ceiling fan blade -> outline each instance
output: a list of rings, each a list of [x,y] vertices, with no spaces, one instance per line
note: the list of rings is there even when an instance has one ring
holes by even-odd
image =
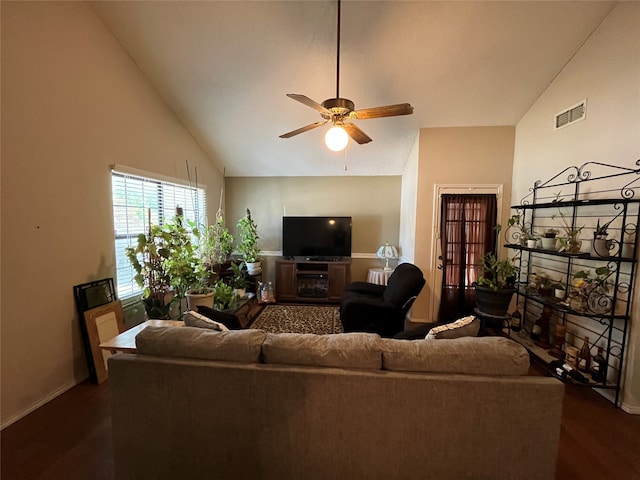
[[[366,119],[386,117],[412,114],[414,109],[409,103],[402,103],[404,104],[399,104],[370,108],[351,112],[350,118],[361,119]]]
[[[364,144],[368,143],[373,140],[357,126],[353,124],[344,123],[343,126],[344,129],[351,138],[359,144]]]
[[[331,112],[320,104],[311,99],[304,95],[300,94],[285,94],[289,97],[293,99],[322,113],[326,114],[331,115]]]
[[[294,136],[305,132],[320,126],[324,125],[328,121],[326,120],[324,121],[319,121],[305,126],[290,132],[283,134],[278,137],[282,138],[290,138]]]

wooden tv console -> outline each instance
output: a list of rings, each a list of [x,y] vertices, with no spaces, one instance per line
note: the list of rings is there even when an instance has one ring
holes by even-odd
[[[324,260],[289,259],[283,258],[276,261],[276,298],[277,302],[326,303],[340,303],[345,291],[351,280],[351,257],[342,257],[340,260]]]

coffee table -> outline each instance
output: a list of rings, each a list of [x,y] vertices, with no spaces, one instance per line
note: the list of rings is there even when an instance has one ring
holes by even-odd
[[[99,346],[101,349],[110,351],[112,353],[120,352],[131,353],[136,353],[135,336],[149,326],[159,326],[163,327],[170,326],[175,326],[180,327],[184,326],[184,322],[173,320],[148,320],[136,326],[135,326],[111,339],[101,343]]]

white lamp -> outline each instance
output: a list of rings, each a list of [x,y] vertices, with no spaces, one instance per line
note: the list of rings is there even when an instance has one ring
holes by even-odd
[[[348,134],[340,124],[334,124],[334,126],[329,129],[325,135],[325,142],[328,148],[333,151],[338,152],[344,150],[348,142]]]
[[[376,254],[378,258],[385,260],[384,270],[388,271],[393,269],[389,265],[389,259],[395,259],[399,258],[397,250],[395,246],[386,243],[379,247]]]

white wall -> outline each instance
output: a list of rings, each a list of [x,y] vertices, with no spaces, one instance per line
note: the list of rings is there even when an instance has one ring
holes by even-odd
[[[75,284],[115,275],[109,164],[118,163],[172,177],[186,178],[185,160],[198,168],[199,182],[208,186],[210,215],[215,213],[223,177],[151,87],[87,3],[73,2],[2,2],[2,177],[2,239],[1,364],[2,398],[1,420],[3,427],[88,376],[72,291]]]
[[[419,136],[417,136],[402,175],[401,202],[399,244],[403,260],[410,262],[414,262],[415,250],[415,235],[416,223],[417,201],[419,153]]]
[[[545,180],[569,165],[579,166],[590,160],[634,168],[636,160],[640,159],[640,2],[621,2],[611,13],[517,125],[513,182],[512,204],[517,204],[536,180]],[[640,327],[632,325],[622,407],[640,414]],[[587,98],[587,116],[585,120],[557,131],[552,130],[554,115]],[[640,312],[640,278],[636,278],[634,311]],[[635,312],[634,322],[640,321],[640,316]]]

